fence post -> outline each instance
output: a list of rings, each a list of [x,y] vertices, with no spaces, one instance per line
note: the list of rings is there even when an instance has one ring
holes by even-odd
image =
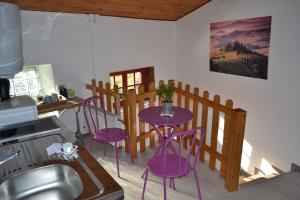
[[[225,103],[225,105],[230,111],[225,113],[224,120],[225,121],[224,128],[223,142],[222,149],[222,156],[220,172],[221,177],[225,179],[226,178],[227,170],[228,156],[229,146],[230,146],[229,141],[230,130],[232,115],[233,102],[231,99],[227,99]]]
[[[94,79],[92,79],[92,96],[96,96],[97,94],[96,80]]]
[[[140,143],[140,152],[144,152],[146,148],[146,138],[142,136],[145,134],[145,123],[143,121],[139,120],[137,121],[139,121]],[[140,99],[138,105],[139,103],[139,112],[144,109],[145,105],[145,103],[144,99]],[[138,88],[138,94],[143,94],[145,92],[144,89],[144,85],[140,85]]]
[[[225,186],[228,191],[231,192],[238,190],[239,180],[240,170],[242,151],[244,135],[246,119],[246,111],[243,110],[238,108],[239,109],[234,109],[232,112],[232,118],[231,122],[229,138],[229,142],[230,146],[229,147],[228,157],[227,168],[226,166],[227,172],[225,182]]]
[[[128,121],[129,123],[129,128],[130,146],[130,151],[132,155],[133,158],[137,158],[137,144],[136,123],[136,94],[134,89],[132,89],[128,91],[127,99],[128,98],[129,117]]]
[[[211,170],[215,171],[216,165],[217,144],[218,137],[219,123],[219,111],[217,107],[216,107],[214,108],[213,109],[212,123],[211,134],[211,139],[210,150],[209,167]],[[216,105],[220,104],[220,97],[219,95],[215,95],[213,100]]]
[[[155,106],[156,95],[155,92],[155,87],[154,82],[151,82],[148,86],[148,92],[151,92],[152,94],[150,98],[149,99],[149,107],[151,107]],[[155,134],[153,133],[151,134],[150,135],[150,147],[155,147]]]

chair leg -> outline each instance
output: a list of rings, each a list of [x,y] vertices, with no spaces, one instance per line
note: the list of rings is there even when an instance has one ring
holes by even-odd
[[[170,183],[169,187],[175,190],[175,185],[174,178],[170,178]]]
[[[89,141],[88,150],[91,151],[91,148],[94,142],[93,136],[91,135],[89,139]]]
[[[197,189],[198,199],[201,200],[202,199],[201,194],[199,181],[198,176],[196,170],[197,169],[192,170],[194,171],[194,175]]]
[[[175,186],[175,179],[173,177],[172,181],[173,185],[173,186],[174,191],[176,189]]]
[[[132,156],[130,145],[130,141],[129,137],[127,137],[128,147],[129,147],[128,150],[129,148],[129,152],[131,159],[131,163],[135,162],[133,160],[133,154]]]
[[[144,180],[147,169],[144,170],[146,171],[144,171],[142,176],[140,177],[143,178]]]
[[[106,156],[106,143],[104,143],[104,156]]]
[[[166,177],[163,177],[163,182],[164,196],[164,200],[166,200],[167,199],[166,194]]]
[[[119,169],[119,164],[118,153],[117,142],[115,142],[115,151],[116,157],[117,169],[117,173],[119,178],[120,178]]]
[[[145,175],[144,185],[143,190],[142,196],[142,200],[144,200],[144,195],[146,188],[147,179],[148,175],[148,168],[147,168],[144,173],[143,176]]]

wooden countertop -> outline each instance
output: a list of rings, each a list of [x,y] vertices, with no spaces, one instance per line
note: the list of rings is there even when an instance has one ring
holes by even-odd
[[[46,104],[41,104],[37,106],[38,112],[38,114],[42,114],[44,113],[51,112],[59,110],[59,111],[75,107],[78,107],[82,105],[84,100],[85,99],[83,99],[79,97],[73,97],[75,98],[59,101],[55,102]]]
[[[103,196],[118,191],[122,189],[120,186],[112,177],[97,161],[79,142],[74,143],[79,146],[79,155],[93,172],[101,182],[105,188],[103,193],[100,195]],[[83,185],[89,187],[89,186],[85,184],[84,180],[86,179],[84,177],[83,181]],[[91,190],[86,193],[86,194],[90,196],[89,192],[93,192]]]

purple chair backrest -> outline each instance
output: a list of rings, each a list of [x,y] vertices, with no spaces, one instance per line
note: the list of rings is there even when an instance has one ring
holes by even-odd
[[[204,129],[201,127],[196,127],[198,128],[193,128],[193,129],[180,132],[173,134],[173,136],[166,141],[166,146],[168,146],[170,144],[174,137],[175,137],[179,138],[179,142],[178,155],[181,156],[182,156],[182,152],[184,139],[188,137],[189,138],[191,139],[191,144],[188,149],[186,158],[188,162],[190,162],[190,159],[192,151],[195,144],[195,154],[193,162],[194,163],[185,163],[185,166],[181,169],[181,159],[179,160],[180,164],[179,166],[180,166],[179,170],[183,170],[185,170],[188,166],[186,165],[191,164],[189,165],[193,168],[191,169],[195,169],[198,162],[201,147],[203,142],[204,134]],[[166,162],[166,156],[167,152],[164,152],[164,172],[166,169],[165,170]],[[197,134],[200,130],[200,136],[198,145],[196,144]],[[165,151],[167,151],[167,148],[165,148]]]
[[[93,134],[98,130],[99,130],[99,116],[100,112],[103,113],[104,117],[105,124],[105,128],[107,128],[107,122],[106,113],[103,96],[92,96],[94,97],[89,97],[89,98],[85,100],[83,106],[85,119],[88,127],[89,132]]]

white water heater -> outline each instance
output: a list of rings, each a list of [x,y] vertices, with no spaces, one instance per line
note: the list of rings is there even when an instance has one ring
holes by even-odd
[[[21,71],[23,67],[23,56],[22,41],[21,20],[20,11],[18,6],[14,4],[0,2],[0,78],[11,78],[17,73]]]
[[[21,71],[23,67],[23,54],[22,43],[21,20],[20,11],[18,6],[14,4],[0,2],[0,79],[2,78],[6,80],[8,78],[13,78],[15,74]],[[8,126],[20,123],[37,120],[38,119],[37,108],[36,104],[32,98],[28,96],[19,96],[11,98],[5,98],[5,100],[0,102],[0,129],[5,128]],[[5,96],[9,96],[9,85],[7,82],[3,81],[0,84],[0,100]]]

